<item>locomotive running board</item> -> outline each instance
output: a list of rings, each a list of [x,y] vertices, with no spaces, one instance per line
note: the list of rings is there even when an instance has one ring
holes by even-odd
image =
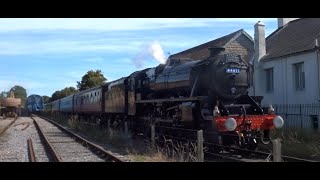
[[[171,98],[159,99],[143,100],[136,101],[136,103],[147,103],[162,102],[174,102],[181,101],[179,102],[188,101],[201,101],[207,98],[207,96],[198,96],[196,97],[191,97],[175,98]]]

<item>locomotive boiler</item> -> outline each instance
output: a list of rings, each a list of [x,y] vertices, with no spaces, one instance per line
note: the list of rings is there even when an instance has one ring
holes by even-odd
[[[178,96],[190,97],[195,96],[215,96],[225,100],[232,100],[246,93],[249,86],[249,68],[247,63],[242,59],[240,55],[224,52],[224,47],[214,47],[210,48],[211,54],[209,58],[202,61],[197,61],[190,59],[169,59],[166,66],[159,66],[155,68],[152,68],[146,72],[147,74],[149,87],[153,92],[155,94],[165,94],[161,97]]]

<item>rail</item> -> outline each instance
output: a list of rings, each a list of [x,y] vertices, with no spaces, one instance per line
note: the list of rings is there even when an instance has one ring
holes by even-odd
[[[82,137],[67,129],[55,122],[49,119],[44,117],[38,116],[39,117],[47,121],[56,126],[61,130],[66,133],[70,136],[74,138],[75,138],[76,141],[86,144],[86,146],[97,152],[101,157],[107,161],[119,162],[123,162],[122,160],[108,152],[102,148],[98,145],[85,139]]]
[[[31,138],[30,137],[27,141],[28,147],[29,158],[30,162],[37,162],[34,149],[33,147],[33,143]]]

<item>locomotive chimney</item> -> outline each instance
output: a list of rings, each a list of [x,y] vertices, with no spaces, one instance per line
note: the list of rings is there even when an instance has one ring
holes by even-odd
[[[211,52],[210,53],[209,57],[213,57],[217,55],[218,55],[226,49],[222,46],[214,46],[216,47],[211,47],[207,49]]]

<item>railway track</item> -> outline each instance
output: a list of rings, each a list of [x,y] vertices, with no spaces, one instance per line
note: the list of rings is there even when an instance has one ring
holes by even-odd
[[[220,153],[207,152],[207,157],[216,157],[233,161],[242,162],[272,162],[272,152],[268,152],[256,151],[246,150],[238,148],[232,147],[227,147],[223,146],[229,149],[229,151],[223,151]],[[282,158],[282,162],[319,162],[313,160],[300,158],[282,155],[281,158]]]
[[[258,150],[252,150],[242,149],[238,147],[219,145],[221,144],[216,144],[205,142],[204,141],[204,146],[207,147],[204,153],[205,161],[219,161],[224,160],[222,161],[243,162],[273,162],[273,155],[271,151],[269,150],[264,151],[264,149]],[[178,137],[167,135],[165,135],[168,142],[169,141],[175,142],[172,144],[177,144],[177,142],[183,142],[186,144],[190,144],[186,142],[192,142],[196,145],[196,140],[194,139],[190,139]],[[313,160],[300,158],[296,157],[281,155],[282,162],[319,162]],[[211,150],[207,146],[213,146],[218,147],[222,149],[219,153],[210,151]],[[162,136],[164,135],[163,133]]]
[[[120,158],[108,152],[99,146],[89,141],[70,131],[56,123],[48,119],[42,118],[35,116],[31,116],[39,133],[48,151],[52,157],[50,158],[54,161],[59,162],[112,162],[124,162]],[[32,144],[33,143],[29,142],[29,154],[31,159],[32,154],[36,154],[32,148]]]

